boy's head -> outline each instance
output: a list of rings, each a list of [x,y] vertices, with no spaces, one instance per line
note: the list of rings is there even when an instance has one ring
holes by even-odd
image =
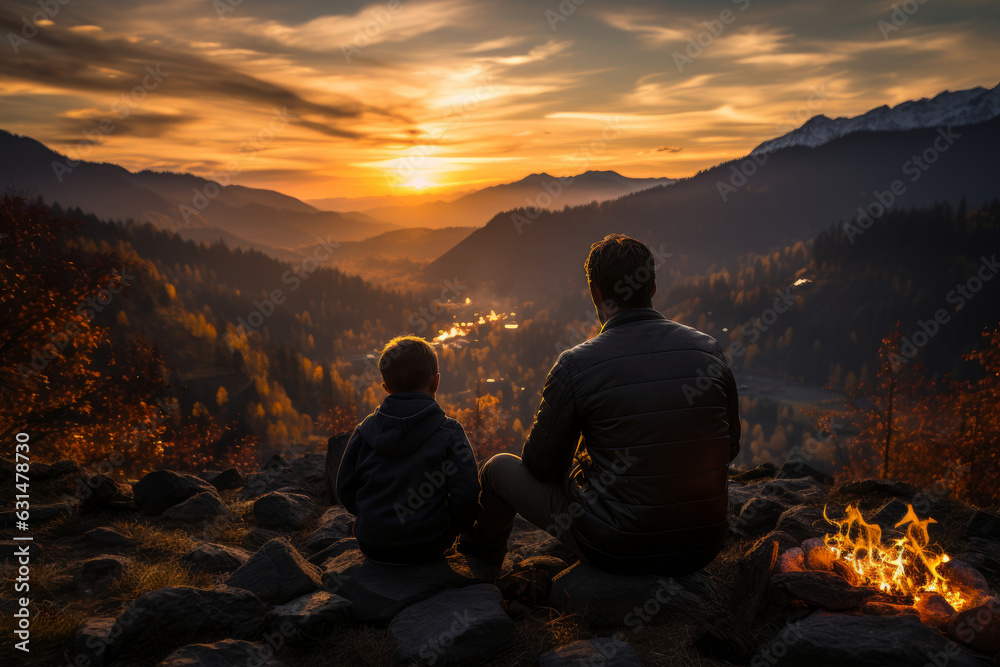
[[[382,351],[379,361],[379,367],[383,380],[382,387],[389,393],[420,391],[432,396],[436,394],[440,379],[437,356],[432,346],[423,339],[412,335],[395,337],[388,342]]]

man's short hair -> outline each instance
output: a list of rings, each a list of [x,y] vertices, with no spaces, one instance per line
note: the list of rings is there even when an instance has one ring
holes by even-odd
[[[597,287],[606,306],[620,309],[652,306],[652,295],[655,284],[655,262],[651,251],[645,243],[622,234],[610,234],[593,244],[584,266],[588,282]]]
[[[390,392],[418,391],[427,388],[438,371],[438,359],[433,347],[425,340],[417,336],[407,335],[393,338],[383,348],[379,361],[379,369],[386,386]]]

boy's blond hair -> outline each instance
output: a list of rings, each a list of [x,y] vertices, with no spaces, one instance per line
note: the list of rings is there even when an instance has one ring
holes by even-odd
[[[436,353],[431,345],[422,338],[410,335],[396,337],[389,341],[382,350],[379,362],[379,369],[386,386],[391,393],[421,390],[430,386],[433,377],[438,373],[438,361]]]

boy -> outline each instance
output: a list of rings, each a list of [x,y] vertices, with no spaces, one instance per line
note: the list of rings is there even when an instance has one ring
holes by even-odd
[[[439,559],[452,545],[456,536],[472,527],[480,509],[478,498],[480,491],[475,458],[462,426],[455,420],[447,417],[434,398],[440,381],[436,352],[426,341],[413,335],[393,338],[383,349],[379,362],[383,388],[388,394],[380,406],[357,427],[348,442],[338,474],[337,489],[341,502],[355,516],[354,533],[362,552],[373,561],[388,563],[417,563]]]

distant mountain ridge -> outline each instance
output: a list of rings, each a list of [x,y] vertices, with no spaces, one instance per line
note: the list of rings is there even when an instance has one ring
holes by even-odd
[[[751,155],[771,152],[792,146],[818,147],[842,136],[861,131],[900,131],[927,128],[971,125],[987,121],[1000,116],[1000,84],[991,89],[980,87],[953,92],[945,91],[933,97],[903,102],[894,107],[883,105],[856,117],[831,119],[824,115],[814,116],[800,127],[782,136],[763,142],[752,151]]]
[[[148,222],[199,240],[225,238],[228,243],[269,252],[273,249],[289,249],[315,243],[317,237],[340,242],[359,240],[391,230],[397,226],[359,213],[346,214],[321,211],[295,198],[275,191],[235,185],[223,185],[191,174],[145,170],[134,173],[114,164],[71,160],[34,139],[0,130],[0,188],[33,197],[40,196],[48,203],[58,202],[62,207],[78,207],[102,218]]]
[[[613,171],[598,171],[592,170],[574,176],[556,177],[544,172],[531,174],[515,182],[488,187],[449,201],[439,201],[407,206],[384,206],[364,210],[365,214],[406,227],[413,227],[484,226],[497,212],[517,207],[529,206],[554,209],[612,199],[646,189],[673,184],[675,179],[665,178],[630,178]]]

